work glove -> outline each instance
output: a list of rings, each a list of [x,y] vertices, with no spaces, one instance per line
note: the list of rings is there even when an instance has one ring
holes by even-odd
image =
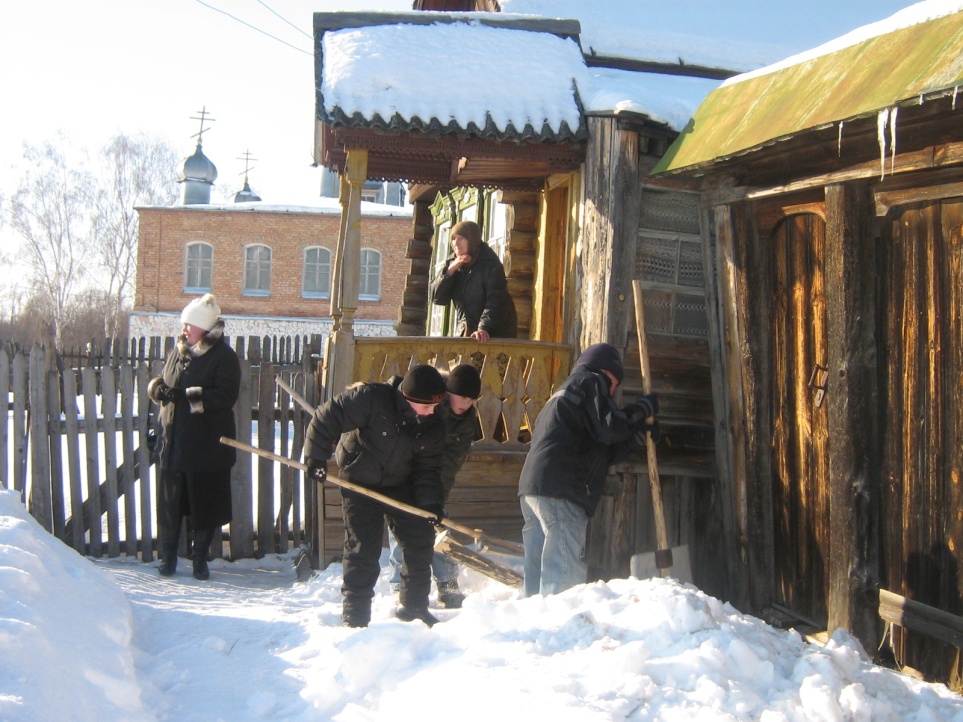
[[[309,458],[307,464],[307,477],[319,483],[323,483],[327,477],[327,461],[311,458]]]
[[[433,524],[437,526],[441,524],[441,523],[447,515],[445,508],[442,504],[430,504],[422,507],[423,510],[430,513],[435,517],[431,520]]]
[[[637,429],[634,436],[636,442],[642,446],[646,446],[646,433],[650,434],[653,443],[658,443],[662,437],[658,420],[654,420],[650,423],[642,422]]]

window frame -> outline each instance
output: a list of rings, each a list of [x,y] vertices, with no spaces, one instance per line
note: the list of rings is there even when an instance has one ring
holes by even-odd
[[[243,265],[242,272],[242,295],[250,297],[267,297],[271,295],[271,291],[273,270],[273,248],[267,244],[261,243],[253,243],[244,245],[244,255],[242,261]],[[253,249],[266,249],[270,257],[266,258],[267,266],[267,289],[253,288],[248,288],[248,267],[250,262],[248,255]],[[260,276],[262,271],[261,264],[264,263],[264,259],[255,259],[258,266],[257,274],[259,282],[261,280]]]
[[[213,284],[213,270],[214,248],[211,243],[204,241],[188,241],[184,247],[184,262],[182,282],[183,292],[192,294],[212,292]],[[193,259],[199,262],[208,261],[209,286],[195,285],[193,286],[188,284],[191,268],[191,262]],[[190,252],[192,248],[204,248],[208,249],[210,254],[207,259],[201,258],[191,259]],[[197,280],[201,280],[199,271]]]
[[[302,271],[301,294],[302,298],[315,299],[330,299],[333,273],[333,254],[331,250],[324,246],[320,245],[312,245],[304,248],[302,252]],[[307,256],[310,251],[324,251],[327,255],[327,289],[318,291],[308,291],[306,288],[306,280],[308,263]],[[315,265],[320,267],[322,264],[319,260]]]
[[[359,266],[359,300],[368,301],[381,301],[382,295],[381,295],[383,271],[383,255],[381,251],[371,248],[362,247],[361,252],[361,260]],[[370,275],[366,270],[372,265],[365,262],[365,254],[373,254],[377,259],[377,288],[375,293],[371,293],[367,285]]]

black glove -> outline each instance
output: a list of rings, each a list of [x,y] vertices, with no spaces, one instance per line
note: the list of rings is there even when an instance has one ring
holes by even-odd
[[[644,396],[640,397],[634,402],[634,406],[638,408],[644,418],[652,417],[658,414],[659,410],[659,402],[657,394],[651,393]]]
[[[169,387],[167,390],[168,401],[172,403],[177,401],[186,399],[186,393],[184,389],[179,387]]]
[[[320,483],[325,482],[327,475],[327,461],[310,458],[307,463],[307,472],[308,478]]]
[[[657,395],[653,393],[640,397],[635,402],[625,407],[625,412],[630,424],[635,425],[642,423],[645,419],[655,416],[659,410],[659,404]]]
[[[170,387],[164,382],[161,376],[152,378],[148,385],[147,392],[150,399],[158,404],[165,403],[170,401],[169,393]]]
[[[447,515],[445,508],[442,504],[430,504],[422,507],[424,511],[431,513],[435,518],[431,520],[434,525],[440,525],[443,520]]]
[[[652,439],[653,443],[658,443],[662,439],[659,423],[656,419],[652,423],[642,422],[635,432],[635,441],[644,447],[646,444],[646,433],[648,432]]]

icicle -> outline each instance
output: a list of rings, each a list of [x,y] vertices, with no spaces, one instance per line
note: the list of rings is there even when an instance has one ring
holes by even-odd
[[[877,136],[880,153],[881,167],[881,181],[885,176],[886,139],[886,130],[889,116],[888,109],[884,109],[878,112],[877,123]]]
[[[956,110],[956,101],[959,88],[959,86],[954,86],[953,94],[952,99],[952,110]]]
[[[843,128],[843,121],[840,120],[838,130],[837,153],[838,157],[841,157],[841,147]]]
[[[896,130],[897,122],[898,106],[894,106],[890,111],[890,116],[889,120],[890,128],[890,141],[891,163],[891,176],[895,173],[896,138]]]

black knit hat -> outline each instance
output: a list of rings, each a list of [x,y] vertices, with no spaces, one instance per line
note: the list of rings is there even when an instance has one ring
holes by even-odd
[[[577,365],[584,364],[600,370],[612,372],[618,383],[622,383],[624,376],[624,368],[622,360],[617,349],[609,344],[605,343],[599,343],[590,346],[584,350],[577,360]]]
[[[439,371],[430,365],[421,364],[413,367],[408,371],[401,383],[400,389],[405,398],[415,403],[426,404],[436,404],[441,402],[446,390],[445,383]]]
[[[446,381],[447,392],[460,396],[473,399],[478,399],[481,394],[481,379],[478,371],[472,364],[461,364],[451,370]]]

